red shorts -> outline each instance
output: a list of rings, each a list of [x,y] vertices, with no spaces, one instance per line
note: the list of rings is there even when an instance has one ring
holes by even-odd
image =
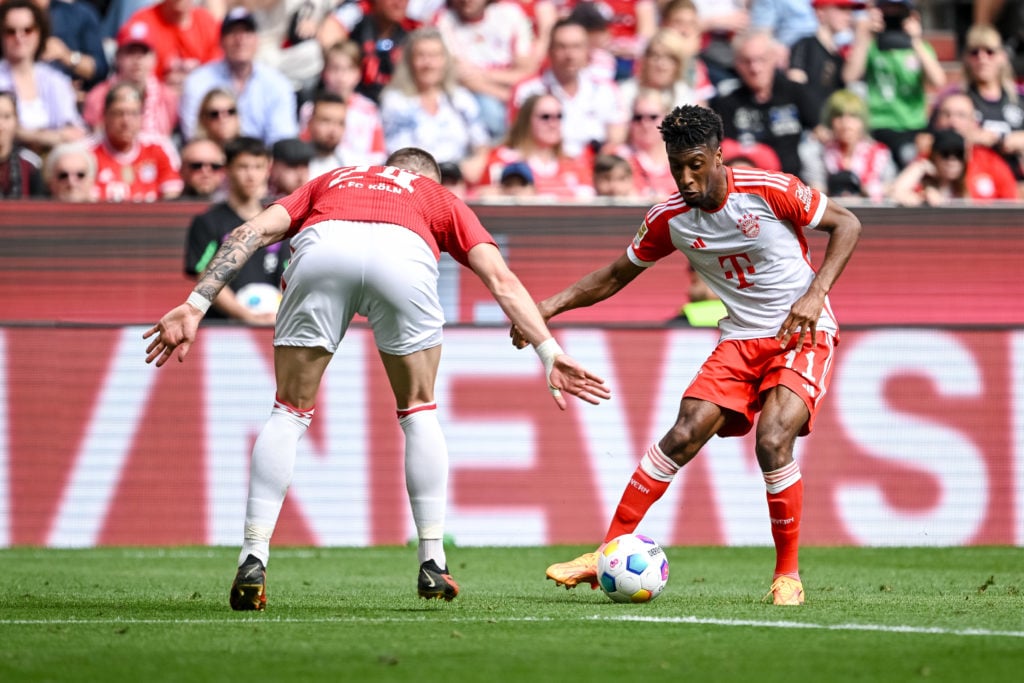
[[[836,340],[828,333],[819,331],[814,347],[805,346],[798,354],[795,349],[796,342],[792,339],[788,350],[781,349],[778,340],[770,337],[746,340],[727,340],[720,343],[705,362],[685,392],[684,397],[704,400],[715,404],[726,410],[726,422],[717,434],[722,437],[743,435],[750,431],[756,414],[760,411],[765,393],[776,386],[784,386],[799,396],[807,406],[810,415],[799,435],[804,436],[811,431],[819,402],[827,392],[831,377]]]

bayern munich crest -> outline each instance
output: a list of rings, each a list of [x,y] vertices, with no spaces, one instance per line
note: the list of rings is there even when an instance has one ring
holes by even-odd
[[[760,231],[759,218],[757,215],[748,213],[743,215],[737,222],[737,228],[743,233],[745,237],[753,239],[757,237]]]

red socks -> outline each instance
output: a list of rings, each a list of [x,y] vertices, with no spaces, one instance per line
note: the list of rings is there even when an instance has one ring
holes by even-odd
[[[795,578],[799,578],[799,531],[803,505],[803,484],[798,466],[795,461],[779,469],[764,473],[767,490],[767,498],[772,535],[776,549],[776,564],[774,576],[787,575]]]

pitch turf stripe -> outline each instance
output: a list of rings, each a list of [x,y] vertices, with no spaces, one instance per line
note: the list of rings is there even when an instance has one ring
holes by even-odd
[[[878,632],[929,635],[1024,638],[1024,631],[1003,631],[984,629],[956,629],[902,625],[860,624],[822,624],[803,622],[769,621],[709,618],[692,616],[677,617],[628,615],[608,616],[596,615],[576,618],[522,617],[499,618],[491,617],[474,618],[454,617],[446,621],[453,623],[494,623],[579,621],[646,622],[651,623],[752,628],[766,628]],[[383,617],[341,617],[301,618],[258,616],[239,616],[222,619],[146,619],[124,618],[100,619],[0,619],[0,626],[39,625],[219,625],[264,623],[269,624],[331,624],[359,623],[374,624],[401,623],[437,623],[436,618],[420,617],[405,618]]]

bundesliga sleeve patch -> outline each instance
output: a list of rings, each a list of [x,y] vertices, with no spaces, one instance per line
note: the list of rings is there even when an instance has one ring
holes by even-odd
[[[642,241],[644,237],[648,232],[648,228],[645,221],[640,227],[635,236],[633,240],[633,248],[639,248]]]

